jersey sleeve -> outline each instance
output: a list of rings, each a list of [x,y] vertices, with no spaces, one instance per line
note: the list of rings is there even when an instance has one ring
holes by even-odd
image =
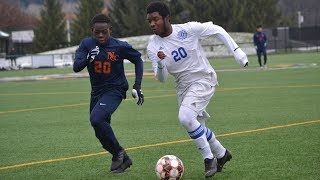
[[[73,68],[74,72],[79,72],[83,70],[88,64],[87,55],[89,52],[88,48],[85,45],[85,43],[83,39],[80,44],[78,49],[76,50],[74,64],[73,63]]]
[[[157,61],[161,60],[157,57],[157,56],[155,51],[151,49],[150,45],[148,45],[147,50],[147,55],[152,64],[152,67],[155,77],[157,73],[158,64],[157,66]]]
[[[135,84],[140,85],[141,85],[143,74],[143,62],[141,58],[141,53],[136,50],[137,49],[132,48],[132,46],[127,43],[126,42],[124,46],[123,46],[121,54],[122,54],[122,58],[125,59],[129,60],[131,63],[135,64]]]
[[[257,41],[256,34],[253,35],[253,40],[254,46],[257,46]]]
[[[241,66],[245,66],[248,61],[246,54],[243,52],[232,38],[223,28],[210,22],[202,23],[194,22],[190,22],[190,26],[195,34],[198,34],[199,38],[201,39],[205,38],[209,36],[213,36],[215,37],[223,43],[233,55],[235,59]]]
[[[156,52],[154,48],[153,50],[151,43],[152,45],[151,39],[147,47],[147,54],[149,59],[150,59],[152,63],[152,67],[154,72],[154,76],[161,82],[165,82],[167,80],[168,72],[166,67],[159,57],[157,55],[157,50]]]
[[[190,27],[192,32],[195,32],[193,33],[199,37],[197,38],[203,39],[210,36],[214,35],[217,30],[217,27],[211,22],[200,23],[198,22],[191,22],[187,23],[189,27]]]

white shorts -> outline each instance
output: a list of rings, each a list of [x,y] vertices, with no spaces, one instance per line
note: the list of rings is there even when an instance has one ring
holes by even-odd
[[[195,111],[198,115],[199,116],[203,116],[203,112],[204,112],[211,99],[214,94],[215,90],[215,85],[210,82],[203,80],[205,81],[200,81],[192,83],[182,94],[178,95],[179,107],[182,105],[191,109]],[[204,113],[208,115],[206,112]]]

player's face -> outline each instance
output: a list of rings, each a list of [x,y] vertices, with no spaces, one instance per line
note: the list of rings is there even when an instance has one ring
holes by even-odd
[[[111,28],[111,26],[107,23],[95,23],[92,29],[92,32],[94,36],[98,41],[101,44],[105,43],[110,36]]]
[[[260,27],[258,28],[257,29],[258,32],[262,32],[262,28]]]
[[[158,13],[160,12],[155,12],[147,14],[147,19],[150,27],[153,33],[162,37],[169,35],[168,33],[168,29],[170,21],[169,20],[169,16],[168,16],[164,18]]]

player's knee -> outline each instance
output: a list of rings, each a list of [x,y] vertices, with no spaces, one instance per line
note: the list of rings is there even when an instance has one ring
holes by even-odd
[[[100,111],[94,111],[92,112],[91,112],[90,116],[90,120],[91,124],[93,127],[97,127],[106,122],[106,120],[109,124],[110,120],[110,114],[106,113],[108,112]]]
[[[90,116],[90,121],[92,126],[94,127],[98,127],[101,122],[102,122],[100,116],[96,113],[91,113]]]
[[[184,112],[179,111],[179,115],[178,116],[180,123],[184,126],[186,126],[191,119],[189,118],[188,118],[187,114],[183,113]]]
[[[183,126],[187,129],[189,129],[190,125],[191,127],[193,123],[192,123],[195,119],[196,121],[197,113],[192,110],[189,108],[182,106],[181,105],[179,112],[178,118],[180,122],[182,125]]]

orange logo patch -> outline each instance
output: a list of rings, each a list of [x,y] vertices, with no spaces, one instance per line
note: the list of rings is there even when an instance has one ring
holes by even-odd
[[[108,59],[112,61],[116,61],[117,59],[115,52],[107,52],[108,56]]]

